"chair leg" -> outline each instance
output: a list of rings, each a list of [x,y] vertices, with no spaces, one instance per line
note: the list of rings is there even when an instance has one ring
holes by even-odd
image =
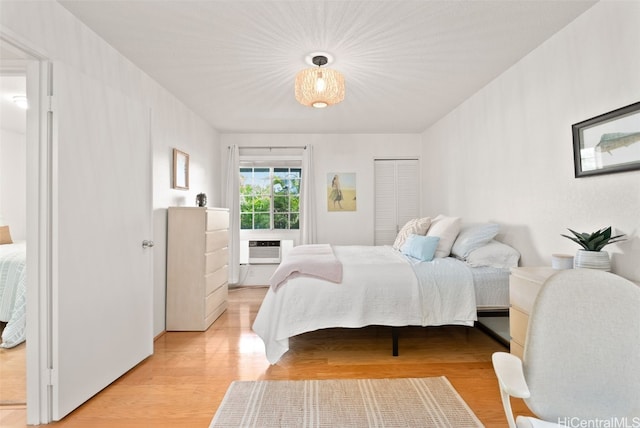
[[[509,427],[510,428],[516,428],[516,424],[514,418],[512,408],[511,409],[510,396],[505,391],[500,388],[500,392],[504,410]]]

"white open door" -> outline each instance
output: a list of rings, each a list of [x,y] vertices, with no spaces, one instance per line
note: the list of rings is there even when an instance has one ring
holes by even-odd
[[[55,63],[53,69],[53,93],[52,236],[52,327],[51,416],[53,420],[59,420],[148,356],[153,353],[152,301],[152,249],[143,247],[143,240],[150,240],[152,231],[152,205],[149,110],[140,102],[63,64]]]

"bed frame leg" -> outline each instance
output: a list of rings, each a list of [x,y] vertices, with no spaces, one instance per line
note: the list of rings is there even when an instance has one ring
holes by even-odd
[[[392,331],[392,354],[395,358],[399,355],[398,349],[399,329],[396,327],[391,327]]]

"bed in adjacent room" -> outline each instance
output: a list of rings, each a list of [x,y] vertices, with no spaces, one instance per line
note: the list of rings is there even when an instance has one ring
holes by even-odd
[[[26,241],[7,243],[0,245],[0,322],[6,323],[2,332],[0,347],[5,348],[11,348],[20,344],[26,339]]]
[[[393,246],[340,246],[320,245],[295,247],[275,272],[270,286],[252,328],[264,340],[267,360],[274,365],[289,349],[289,338],[299,334],[325,328],[343,327],[356,328],[372,325],[399,327],[408,326],[474,325],[479,310],[508,310],[508,288],[509,268],[518,264],[519,253],[512,248],[493,239],[499,230],[497,225],[475,225],[461,228],[459,223],[445,231],[439,217],[426,227],[404,227]],[[320,260],[328,257],[326,265],[307,262],[314,258]],[[455,258],[449,256],[456,242]],[[313,256],[314,247],[323,253]],[[433,228],[432,235],[428,236],[429,225]],[[303,264],[295,260],[297,255]]]

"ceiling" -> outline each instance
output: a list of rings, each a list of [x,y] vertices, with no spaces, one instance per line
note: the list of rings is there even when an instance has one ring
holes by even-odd
[[[595,1],[561,0],[495,1],[482,0],[468,1],[325,1],[297,0],[293,1],[149,0],[58,0],[62,5],[219,131],[243,133],[413,133],[422,132],[593,5]],[[345,75],[346,96],[343,103],[320,110],[302,106],[294,98],[293,82],[297,72],[306,67],[305,58],[310,52],[326,52],[336,58],[331,66]]]

